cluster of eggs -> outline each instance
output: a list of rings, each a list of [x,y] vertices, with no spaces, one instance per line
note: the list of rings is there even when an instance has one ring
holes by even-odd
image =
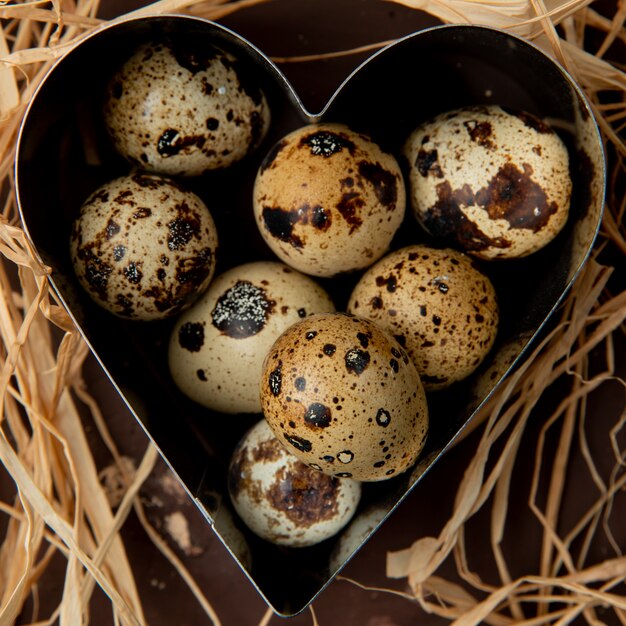
[[[97,303],[113,313],[129,319],[150,320],[170,317],[188,307],[209,284],[215,272],[218,235],[213,218],[205,203],[170,176],[196,176],[208,171],[231,166],[260,144],[269,127],[270,115],[268,103],[262,91],[248,80],[237,59],[220,48],[164,41],[140,46],[109,81],[105,98],[103,118],[114,146],[137,170],[98,187],[84,203],[73,225],[70,242],[71,257],[79,283]]]
[[[232,456],[227,480],[234,508],[253,532],[275,543],[293,546],[312,545],[338,532],[350,520],[359,502],[361,482],[380,481],[401,474],[415,463],[425,444],[429,420],[426,393],[443,389],[473,373],[494,345],[500,313],[494,287],[477,263],[487,259],[524,257],[552,241],[567,219],[571,189],[567,151],[557,134],[535,117],[494,106],[469,107],[443,114],[417,127],[405,143],[408,189],[399,162],[369,137],[342,124],[321,123],[297,129],[279,140],[264,158],[255,177],[252,212],[261,235],[278,260],[253,262],[231,268],[215,278],[218,232],[205,203],[170,176],[191,176],[233,164],[258,146],[269,128],[270,114],[265,94],[247,79],[233,55],[218,49],[182,49],[167,42],[143,45],[110,81],[103,114],[114,145],[139,170],[102,186],[86,200],[72,228],[70,250],[78,280],[96,302],[121,318],[148,320],[176,316],[167,354],[173,381],[185,395],[206,408],[226,413],[263,413],[264,418],[242,438]],[[435,247],[417,243],[389,252],[405,214],[407,194],[419,224],[451,247]],[[352,271],[357,279],[345,311],[337,312],[331,298],[315,279],[332,277]]]

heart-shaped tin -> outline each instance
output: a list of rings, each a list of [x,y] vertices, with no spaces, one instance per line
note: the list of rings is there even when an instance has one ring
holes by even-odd
[[[477,26],[439,26],[414,33],[377,52],[348,77],[319,114],[309,113],[283,74],[264,54],[232,31],[206,20],[181,15],[122,19],[95,31],[58,61],[39,88],[27,112],[21,130],[16,161],[17,195],[24,226],[42,262],[52,269],[50,281],[110,379],[201,511],[268,603],[279,614],[292,615],[304,609],[443,454],[519,359],[553,312],[589,254],[601,220],[605,183],[603,145],[586,100],[567,72],[534,45],[499,30]],[[397,154],[407,136],[418,124],[436,114],[466,105],[495,103],[534,114],[551,122],[568,146],[574,187],[570,218],[564,230],[546,248],[526,258],[490,264],[487,269],[500,299],[502,321],[496,346],[478,373],[456,386],[455,393],[433,394],[429,399],[431,428],[426,449],[413,470],[386,482],[365,485],[362,502],[351,527],[314,548],[280,548],[255,537],[232,515],[226,487],[227,463],[238,439],[260,416],[226,416],[209,413],[181,395],[168,374],[166,348],[173,321],[141,323],[121,320],[98,308],[79,287],[70,262],[68,246],[70,224],[82,202],[97,186],[128,171],[128,165],[112,150],[101,120],[103,87],[114,70],[140,43],[165,36],[183,42],[188,37],[200,38],[232,52],[253,71],[268,98],[272,113],[270,132],[257,152],[229,169],[184,182],[210,205],[220,233],[218,272],[247,261],[273,258],[257,231],[251,211],[252,184],[262,158],[272,144],[288,132],[304,124],[325,121],[340,122],[371,135],[383,148]],[[325,281],[339,308],[344,308],[356,276]],[[409,215],[394,240],[394,247],[427,240]]]

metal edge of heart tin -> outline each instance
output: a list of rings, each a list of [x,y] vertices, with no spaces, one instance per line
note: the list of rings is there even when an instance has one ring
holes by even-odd
[[[481,408],[507,373],[520,363],[533,338],[537,336],[576,277],[591,250],[601,220],[606,176],[602,141],[586,98],[568,73],[536,46],[500,30],[481,26],[439,26],[412,33],[371,56],[343,82],[320,113],[310,113],[276,65],[257,48],[229,29],[202,19],[177,15],[127,17],[110,23],[90,34],[61,58],[39,86],[25,114],[18,139],[16,163],[17,200],[25,230],[42,262],[52,268],[51,284],[127,406],[262,597],[279,615],[292,616],[305,609],[401,502],[469,424],[478,420]],[[435,109],[468,103],[501,102],[521,104],[554,121],[568,134],[568,147],[574,158],[574,178],[579,200],[567,229],[546,260],[554,265],[529,287],[525,314],[513,324],[490,362],[465,391],[464,404],[450,423],[436,432],[414,469],[388,483],[373,485],[351,525],[320,548],[284,549],[265,544],[242,527],[229,507],[224,478],[225,449],[232,448],[245,425],[227,429],[227,444],[215,439],[194,414],[187,416],[175,396],[152,394],[156,382],[168,389],[161,370],[145,364],[158,359],[158,336],[169,327],[154,325],[146,330],[110,319],[84,300],[68,264],[65,238],[69,221],[90,187],[119,170],[104,164],[108,152],[97,129],[98,99],[103,79],[103,57],[111,70],[138,42],[164,32],[183,37],[190,30],[243,56],[262,79],[272,106],[273,126],[258,155],[246,167],[254,171],[267,148],[289,130],[310,122],[349,119],[364,128],[383,124],[389,137],[406,132],[406,121],[417,110],[415,125]],[[244,202],[249,189],[224,175],[236,202]],[[183,412],[175,426],[159,412]],[[122,341],[127,348],[122,356],[111,345]],[[430,100],[425,107],[418,103],[423,91]],[[86,72],[96,58],[100,72]]]

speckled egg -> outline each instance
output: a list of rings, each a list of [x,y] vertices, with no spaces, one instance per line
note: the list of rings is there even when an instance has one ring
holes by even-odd
[[[331,537],[344,527],[352,517],[360,500],[361,486],[357,480],[335,478],[314,470],[302,463],[279,443],[265,421],[261,420],[240,441],[233,454],[228,473],[228,486],[231,499],[237,513],[248,527],[257,535],[275,544],[293,547],[311,546]]]
[[[264,159],[256,178],[253,195],[255,216],[260,232],[271,249],[284,262],[305,273],[320,276],[329,276],[369,266],[385,253],[404,216],[406,200],[403,178],[395,158],[382,150],[368,137],[339,124],[319,124],[300,128],[280,140]]]
[[[232,55],[209,44],[174,44],[168,41],[142,45],[111,79],[106,92],[104,114],[106,124],[117,150],[132,163],[146,170],[171,175],[194,176],[210,170],[226,167],[240,160],[261,142],[269,126],[270,114],[266,98],[248,69]]]
[[[390,511],[390,507],[376,504],[370,506],[355,516],[350,522],[343,532],[334,546],[329,559],[329,571],[334,572],[340,569],[376,529]]]
[[[428,232],[475,256],[486,259],[524,257],[547,245],[562,229],[568,218],[572,185],[569,170],[568,152],[563,142],[550,126],[528,113],[505,110],[498,106],[475,106],[442,114],[419,127],[411,134],[405,146],[405,153],[410,165],[409,182],[411,203],[417,219]]]
[[[425,394],[415,367],[404,350],[393,338],[371,321],[343,313],[314,315],[293,325],[279,337],[265,360],[261,385],[261,400],[265,417],[277,437],[292,453],[313,468],[338,477],[346,477],[364,481],[380,481],[402,473],[415,462],[424,444],[428,426],[428,415]]]
[[[216,228],[208,208],[196,195],[182,188],[173,181],[159,176],[134,173],[114,180],[100,187],[83,203],[78,217],[73,223],[70,240],[71,259],[79,282],[96,303],[120,317],[139,320],[162,319],[178,313],[191,304],[209,284],[215,269],[215,256],[218,242]]]
[[[427,391],[441,389],[470,375],[484,359],[495,341],[499,319],[499,312],[495,290],[490,280],[477,266],[475,260],[460,252],[450,249],[437,249],[424,245],[414,245],[396,251],[386,256],[364,274],[352,292],[348,305],[348,311],[373,320],[392,334],[407,351],[416,368]]]
[[[278,262],[253,262],[233,268],[218,276],[197,303],[178,319],[171,336],[169,347],[169,367],[176,385],[193,400],[209,408],[228,413],[261,412],[259,389],[263,359],[278,336],[293,323],[314,313],[336,310],[332,300],[314,280]]]

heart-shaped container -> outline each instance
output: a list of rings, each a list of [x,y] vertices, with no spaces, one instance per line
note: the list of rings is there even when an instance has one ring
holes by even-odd
[[[267,602],[281,615],[293,615],[308,605],[449,447],[464,427],[478,416],[480,408],[509,370],[518,363],[530,341],[541,329],[575,277],[591,249],[601,218],[606,183],[602,141],[586,100],[569,75],[548,56],[530,43],[498,30],[476,26],[440,26],[417,32],[379,51],[347,78],[319,115],[308,112],[282,73],[263,53],[231,31],[212,22],[184,16],[161,16],[114,21],[88,36],[56,63],[38,90],[26,114],[19,138],[16,169],[18,202],[26,230],[42,262],[51,267],[51,283],[120,394],[208,521]],[[501,300],[502,322],[496,347],[480,371],[449,393],[429,397],[432,426],[426,449],[413,470],[386,482],[365,485],[362,502],[352,524],[335,537],[313,548],[287,549],[268,544],[250,533],[231,510],[226,487],[226,468],[237,440],[260,416],[225,418],[194,405],[175,389],[167,369],[166,347],[173,321],[143,323],[120,320],[98,308],[81,290],[72,271],[68,249],[70,225],[84,199],[99,185],[128,171],[128,165],[112,150],[101,120],[103,86],[116,68],[140,43],[165,36],[184,42],[191,36],[231,51],[253,71],[268,98],[272,113],[271,129],[259,151],[231,169],[183,182],[207,201],[216,219],[220,235],[218,271],[252,260],[273,258],[256,229],[251,208],[252,183],[261,159],[274,142],[293,129],[318,120],[342,122],[371,135],[383,148],[397,153],[414,126],[440,112],[471,104],[494,103],[534,114],[549,121],[563,138],[570,152],[574,190],[570,218],[564,230],[547,248],[525,259],[494,264],[487,268]],[[344,307],[356,276],[326,282],[339,308]],[[427,240],[409,215],[393,246]]]

